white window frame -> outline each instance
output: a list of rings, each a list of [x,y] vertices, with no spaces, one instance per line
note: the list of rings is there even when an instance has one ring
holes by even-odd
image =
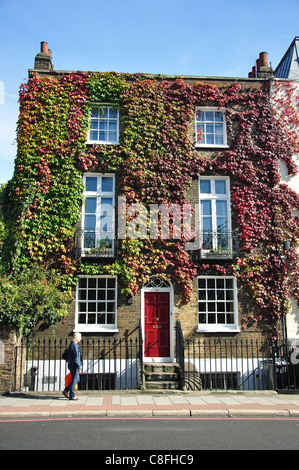
[[[105,174],[99,173],[83,173],[83,180],[85,187],[84,194],[85,198],[92,197],[97,199],[96,206],[96,222],[95,237],[95,241],[100,243],[101,237],[97,237],[97,233],[100,233],[101,217],[101,198],[108,197],[112,199],[112,214],[111,241],[112,243],[111,254],[107,256],[113,257],[115,250],[115,175],[110,173]],[[86,206],[84,203],[82,206],[82,211],[81,226],[82,230],[81,245],[81,250],[82,256],[88,256],[89,252],[93,250],[93,248],[85,248],[84,245],[85,217],[86,210]],[[106,192],[101,190],[102,178],[106,177],[112,178],[113,183],[113,187],[112,192]],[[97,177],[97,191],[86,191],[86,177]]]
[[[110,313],[113,313],[115,316],[115,322],[113,323],[98,324],[98,323],[91,324],[87,323],[79,323],[79,314],[84,312],[79,312],[79,304],[85,300],[83,299],[79,300],[79,281],[77,282],[76,291],[76,297],[75,320],[75,331],[79,332],[104,333],[118,333],[117,322],[117,303],[118,283],[117,276],[101,275],[95,276],[79,275],[79,279],[115,279],[115,299],[110,301],[110,303],[115,302],[115,312],[105,312],[105,316]],[[102,300],[102,303],[106,302],[106,306],[109,302],[109,299],[104,300],[98,298],[98,292],[102,289],[96,289],[96,298],[91,301],[99,302]],[[95,312],[88,312],[94,314],[101,314],[97,311]],[[88,294],[88,285],[86,290]],[[104,290],[107,291],[107,288]]]
[[[228,233],[232,231],[231,209],[230,192],[230,178],[226,176],[200,176],[198,179],[199,203],[199,210],[200,212],[199,217],[200,229],[200,233],[203,234],[202,219],[203,216],[201,208],[201,200],[210,200],[211,202],[212,233],[217,233],[217,224],[216,205],[216,201],[224,200],[227,201],[227,228],[225,233]],[[226,194],[216,194],[215,185],[216,180],[226,180]],[[211,180],[211,193],[200,193],[200,180]],[[218,242],[217,237],[213,237],[213,244],[212,249],[217,250],[218,248],[217,244]],[[231,240],[229,237],[228,239],[231,244]],[[210,251],[209,249],[204,251]],[[230,249],[233,247],[229,247]]]
[[[195,110],[195,128],[196,142],[195,146],[197,147],[208,148],[229,148],[227,141],[226,116],[225,118],[225,108],[211,107],[196,107]],[[223,144],[212,143],[201,143],[201,141],[198,141],[198,133],[197,124],[202,123],[202,121],[198,121],[197,116],[198,112],[206,112],[204,111],[221,112],[223,113],[223,133],[221,134],[223,137]],[[209,124],[213,125],[213,128],[217,122],[214,119],[213,121],[209,121]],[[215,131],[214,129],[213,135],[215,136]]]
[[[239,332],[240,330],[238,324],[238,310],[237,287],[237,279],[233,276],[197,276],[197,295],[198,305],[197,309],[198,321],[198,325],[197,332],[222,333],[226,333]],[[224,290],[225,294],[223,299],[208,299],[208,283],[206,289],[207,295],[206,300],[201,299],[203,302],[210,303],[208,302],[217,304],[217,300],[220,303],[225,303],[229,301],[227,300],[232,300],[234,309],[233,313],[234,317],[234,323],[217,323],[217,315],[215,312],[216,322],[214,323],[199,323],[199,313],[208,315],[208,311],[204,312],[199,310],[199,305],[200,301],[198,293],[199,293],[199,279],[214,279],[217,284],[217,279],[231,279],[233,282],[233,299],[225,299],[228,291]],[[217,293],[217,288],[215,288],[215,292]],[[227,311],[222,313],[228,313]]]
[[[87,138],[87,144],[99,144],[114,145],[118,145],[119,143],[119,107],[116,107],[111,104],[107,103],[93,103],[91,107],[91,112],[89,122],[89,126]],[[92,122],[93,120],[98,121],[102,120],[103,121],[107,121],[108,124],[110,120],[111,121],[116,121],[117,126],[116,127],[116,133],[117,137],[115,141],[114,141],[107,139],[108,140],[103,139],[103,140],[99,139],[95,140],[90,138],[91,133],[92,129],[91,128]],[[102,109],[100,110],[107,109],[112,109],[117,111],[117,117],[116,119],[112,118],[111,119],[99,118],[97,119],[92,117],[92,110],[94,110],[95,109]]]

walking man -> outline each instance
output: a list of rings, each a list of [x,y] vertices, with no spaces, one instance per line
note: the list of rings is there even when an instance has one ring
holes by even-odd
[[[82,365],[82,358],[81,351],[78,345],[81,340],[81,333],[74,333],[72,341],[68,349],[67,358],[68,368],[71,374],[71,381],[69,385],[63,390],[63,395],[70,400],[78,400],[78,398],[75,398],[75,386],[80,380],[79,374],[81,373]]]

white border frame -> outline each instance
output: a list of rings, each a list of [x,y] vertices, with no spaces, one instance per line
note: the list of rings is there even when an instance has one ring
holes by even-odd
[[[116,292],[115,301],[116,306],[115,313],[115,325],[110,324],[106,325],[88,324],[78,324],[78,287],[79,283],[77,282],[76,288],[75,311],[75,325],[74,332],[89,333],[118,333],[117,322],[118,300],[118,280],[117,276],[103,275],[80,275],[77,277],[82,278],[114,278],[116,282],[115,283],[115,294]]]
[[[209,275],[205,276],[201,275],[197,277],[196,287],[197,295],[197,327],[196,332],[201,333],[201,332],[210,333],[236,333],[240,331],[238,324],[238,294],[237,281],[236,277],[232,276],[226,276],[214,275],[216,276]],[[233,279],[234,303],[234,324],[199,324],[198,321],[198,279]]]
[[[171,287],[143,287],[141,290],[141,326],[143,342],[143,361],[146,363],[155,363],[170,362],[170,363],[174,361],[174,293],[172,283],[168,281]],[[170,341],[170,357],[145,357],[144,352],[144,338],[145,334],[144,329],[144,317],[145,313],[144,300],[144,296],[145,292],[169,292],[169,321],[170,337],[169,335]]]
[[[115,230],[115,207],[116,203],[115,190],[115,174],[111,173],[87,172],[83,172],[83,181],[85,189],[84,188],[83,194],[84,198],[91,197],[97,197],[97,209],[98,207],[98,198],[105,197],[112,197],[113,202],[112,207],[113,212],[112,213],[112,229],[113,235],[112,254],[107,256],[107,258],[114,258],[116,237]],[[110,192],[98,192],[86,191],[86,177],[112,177],[113,181],[113,189],[112,196]],[[84,248],[84,237],[82,236],[80,241],[81,253],[81,257],[89,257],[88,250]],[[85,227],[85,210],[86,204],[84,203],[82,204],[81,223],[81,229],[84,233]],[[97,218],[96,223],[96,228],[99,223],[99,214],[97,210],[96,215]],[[98,257],[92,254],[91,258],[96,258]]]
[[[93,140],[89,140],[91,125],[92,118],[91,117],[91,113],[90,113],[88,129],[87,134],[87,139],[86,144],[91,145],[95,144],[96,145],[119,145],[120,129],[120,108],[119,106],[115,106],[111,103],[104,103],[92,102],[90,106],[90,108],[91,112],[93,108],[110,108],[117,109],[118,113],[117,126],[117,141],[111,141]]]
[[[195,147],[202,148],[212,148],[210,149],[218,148],[222,148],[226,149],[230,147],[227,143],[227,126],[225,113],[226,109],[221,107],[212,107],[196,106],[195,109],[194,121],[195,131]],[[201,144],[201,143],[197,141],[197,124],[196,115],[198,110],[207,111],[216,111],[223,112],[224,119],[223,121],[224,129],[223,136],[224,144]]]

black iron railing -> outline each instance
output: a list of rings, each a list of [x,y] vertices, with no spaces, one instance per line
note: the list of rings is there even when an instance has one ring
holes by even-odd
[[[234,258],[238,256],[239,251],[238,236],[236,232],[232,231],[218,231],[216,232],[204,232],[201,234],[202,240],[202,245],[199,251],[199,257],[205,259],[209,258],[213,259],[230,258]]]
[[[299,390],[299,347],[297,352],[286,348],[284,344],[279,345],[266,340],[251,340],[218,338],[212,339],[184,339],[179,321],[176,325],[176,361],[180,364],[184,385],[187,390],[238,390],[242,391],[257,390]]]
[[[135,389],[140,387],[140,352],[142,348],[138,334],[132,338],[113,339],[107,338],[92,339],[84,338],[80,344],[83,361],[82,372],[80,376],[79,390],[103,390],[126,389]],[[23,339],[20,345],[16,348],[15,359],[15,370],[13,387],[15,391],[25,390],[34,391],[50,391],[63,390],[65,386],[65,378],[69,371],[66,362],[62,357],[63,352],[69,345],[69,340],[57,340],[46,339],[34,341],[27,339]]]
[[[291,349],[284,344],[272,343],[268,341],[218,338],[184,339],[180,322],[176,322],[176,337],[175,360],[180,365],[181,375],[181,388],[188,390],[299,390],[299,347]],[[139,325],[131,334],[119,339],[104,338],[94,339],[84,338],[80,344],[83,360],[83,366],[80,378],[79,390],[104,390],[137,389],[143,387],[143,353],[141,329]],[[65,389],[65,376],[69,373],[66,361],[62,359],[63,352],[69,346],[69,340],[58,341],[49,339],[38,340],[24,339],[15,349],[15,370],[12,390],[17,391],[56,391]]]
[[[116,256],[116,252],[117,244],[115,239],[115,235],[114,231],[99,231],[82,229],[78,229],[75,233],[75,255],[78,260],[81,256],[97,258],[110,258]]]

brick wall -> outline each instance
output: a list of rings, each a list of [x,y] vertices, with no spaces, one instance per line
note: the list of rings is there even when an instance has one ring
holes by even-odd
[[[20,340],[17,336],[15,330],[1,329],[0,332],[0,395],[5,394],[13,389],[14,373],[16,367],[18,370],[18,375],[20,375],[20,369],[19,371],[20,364],[16,364],[15,357],[16,348]]]

